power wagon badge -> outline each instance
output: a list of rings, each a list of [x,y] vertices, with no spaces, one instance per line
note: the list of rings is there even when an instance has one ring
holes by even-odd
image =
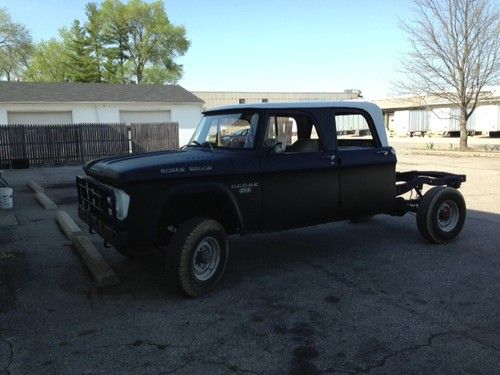
[[[160,173],[162,174],[177,173],[181,173],[186,172],[186,170],[190,172],[195,172],[212,171],[213,167],[210,165],[207,165],[203,166],[194,166],[184,167],[164,168],[160,169]]]

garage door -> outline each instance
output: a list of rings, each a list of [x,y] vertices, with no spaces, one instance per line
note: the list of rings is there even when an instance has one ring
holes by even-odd
[[[8,124],[72,124],[72,111],[54,111],[52,112],[8,112]]]
[[[171,122],[171,116],[170,111],[120,111],[120,121],[127,124],[136,123],[150,123]]]

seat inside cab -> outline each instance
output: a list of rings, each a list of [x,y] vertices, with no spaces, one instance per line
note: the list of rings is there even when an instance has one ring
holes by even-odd
[[[312,118],[307,115],[297,114],[281,114],[279,115],[270,115],[268,122],[267,137],[264,143],[264,147],[275,147],[275,152],[282,153],[311,153],[323,151],[323,147],[318,135],[317,129]]]

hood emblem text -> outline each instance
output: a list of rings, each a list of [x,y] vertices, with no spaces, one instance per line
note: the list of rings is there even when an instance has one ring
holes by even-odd
[[[213,170],[213,166],[209,165],[204,165],[206,166],[194,166],[182,167],[164,168],[160,169],[160,173],[162,174],[179,173],[183,173],[187,171],[192,172],[198,172],[209,171]]]
[[[183,167],[177,167],[175,168],[163,168],[159,171],[163,174],[174,173],[180,173],[185,172],[186,169]]]

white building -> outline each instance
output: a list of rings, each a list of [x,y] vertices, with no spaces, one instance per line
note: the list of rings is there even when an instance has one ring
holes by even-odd
[[[374,102],[381,107],[384,113],[386,127],[397,134],[401,134],[424,133],[428,132],[437,133],[459,133],[459,109],[446,100],[438,97],[422,97],[408,96],[406,97],[397,97],[386,99],[377,100]],[[468,121],[467,128],[470,132],[479,132],[495,136],[500,135],[500,86],[486,88],[482,91],[477,107]]]
[[[259,92],[237,91],[193,91],[194,94],[205,102],[204,109],[211,109],[216,107],[240,104],[250,104],[272,102],[296,102],[319,101],[330,101],[351,100],[361,98],[361,91],[356,89],[349,89],[342,92],[271,92],[263,91]]]
[[[16,82],[0,82],[0,124],[65,124],[88,123],[142,123],[175,122],[179,123],[179,145],[187,143],[201,117],[203,101],[192,93],[177,85],[152,85],[88,83],[38,83]]]

